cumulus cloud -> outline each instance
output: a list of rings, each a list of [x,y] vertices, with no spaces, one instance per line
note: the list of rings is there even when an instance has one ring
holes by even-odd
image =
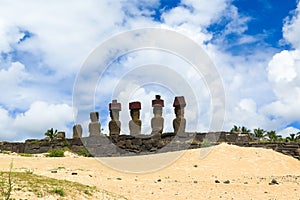
[[[51,128],[58,129],[58,131],[67,131],[67,136],[71,137],[71,131],[67,125],[73,122],[73,108],[65,104],[50,104],[46,102],[37,101],[32,103],[30,107],[27,111],[23,113],[19,113],[15,116],[12,116],[8,111],[3,108],[0,108],[0,117],[1,123],[0,127],[1,129],[0,140],[9,140],[13,139],[18,138],[18,140],[23,140],[27,138],[43,138],[46,131]]]
[[[283,35],[285,40],[291,44],[292,44],[293,47],[299,49],[300,47],[300,36],[299,38],[300,32],[300,3],[299,1],[296,10],[293,11],[293,13],[292,17],[286,19],[285,23],[283,27]]]
[[[273,84],[273,91],[277,98],[277,99],[264,107],[264,112],[268,115],[281,120],[285,125],[300,121],[299,115],[300,111],[300,102],[297,100],[300,99],[300,62],[299,29],[300,22],[299,18],[300,14],[299,11],[300,3],[299,1],[297,8],[294,12],[293,16],[284,23],[283,29],[284,39],[292,45],[295,48],[291,50],[284,50],[274,55],[269,63],[267,68],[269,81]],[[285,129],[284,125],[281,129]]]

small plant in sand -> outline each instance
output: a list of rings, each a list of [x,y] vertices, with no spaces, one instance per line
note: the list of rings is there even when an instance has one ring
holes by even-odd
[[[65,196],[64,190],[59,188],[57,188],[53,190],[53,192],[63,197],[64,196]]]
[[[46,157],[64,157],[64,150],[58,149],[51,149],[48,153],[47,155],[46,153]]]
[[[211,142],[207,139],[205,137],[202,142],[201,147],[208,147],[212,146]]]
[[[6,178],[4,173],[2,171],[0,174],[1,179],[0,180],[0,188],[1,196],[4,197],[5,200],[9,200],[10,198],[13,187],[12,184],[12,174],[13,162],[11,162],[10,165],[10,169],[8,173],[7,174],[7,178]]]
[[[82,147],[82,149],[81,147],[77,153],[79,156],[90,157],[91,157],[91,155],[88,150],[84,147]]]

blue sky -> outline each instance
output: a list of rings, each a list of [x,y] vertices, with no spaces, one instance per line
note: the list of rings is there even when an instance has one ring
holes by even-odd
[[[229,130],[234,125],[247,126],[250,130],[259,127],[268,130],[275,130],[284,136],[300,131],[300,37],[300,3],[296,0],[217,0],[213,1],[199,0],[183,0],[169,1],[165,0],[141,1],[73,1],[52,1],[44,4],[31,0],[25,2],[18,0],[0,0],[0,91],[0,140],[20,141],[29,138],[42,138],[45,131],[52,127],[66,131],[68,137],[72,135],[71,129],[77,114],[73,108],[73,89],[76,78],[83,64],[95,48],[115,35],[125,31],[148,27],[160,27],[172,30],[191,38],[203,48],[215,65],[223,82],[226,103],[223,130]],[[129,77],[130,72],[138,72],[139,66],[152,63],[164,65],[177,72],[194,88],[197,94],[199,110],[195,114],[191,105],[194,100],[187,98],[188,105],[186,115],[189,125],[187,129],[193,132],[195,127],[202,132],[209,130],[211,107],[210,96],[203,79],[192,73],[188,65],[177,57],[163,52],[151,51],[141,51],[127,54],[112,63],[98,83],[95,95],[95,109],[100,112],[100,119],[103,129],[107,132],[108,114],[107,107],[112,98],[124,99],[121,116],[123,133],[128,134],[128,122],[129,118],[128,100],[141,100],[143,107],[142,111],[143,131],[148,132],[152,112],[150,103],[156,93],[160,93],[167,103],[164,112],[166,131],[172,131],[171,122],[174,117],[172,102],[175,95],[179,95],[166,85],[160,86],[153,84],[138,86],[134,76]],[[124,80],[126,88],[118,93],[115,87],[123,77],[132,79]],[[89,120],[87,115],[83,123],[85,132]],[[172,81],[172,77],[164,76],[166,80]],[[86,112],[93,111],[89,107]],[[88,87],[88,82],[84,87]]]

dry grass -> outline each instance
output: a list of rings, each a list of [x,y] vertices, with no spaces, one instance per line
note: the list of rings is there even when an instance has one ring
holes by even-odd
[[[55,199],[127,199],[124,197],[105,190],[100,190],[95,187],[92,187],[78,183],[64,180],[59,180],[29,173],[23,172],[11,172],[12,183],[12,187],[11,198],[18,199],[49,199],[51,197],[55,197]],[[0,180],[4,180],[3,185],[7,184],[8,179],[10,172],[0,172]],[[5,197],[4,194],[1,194],[1,198]]]

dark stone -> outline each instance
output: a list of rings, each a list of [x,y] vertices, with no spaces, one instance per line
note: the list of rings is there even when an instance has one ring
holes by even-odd
[[[272,179],[270,183],[269,184],[269,185],[273,185],[277,184],[278,185],[279,184],[276,179]]]
[[[215,180],[215,183],[220,183],[220,181],[219,180]]]
[[[222,183],[226,184],[230,184],[230,182],[231,181],[227,180]]]

